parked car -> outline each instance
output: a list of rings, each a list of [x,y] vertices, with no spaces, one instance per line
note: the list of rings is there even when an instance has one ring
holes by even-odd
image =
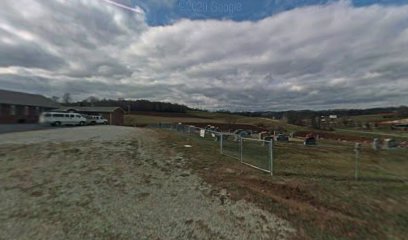
[[[86,124],[87,119],[80,114],[76,113],[51,112],[45,112],[40,115],[39,122],[43,124],[50,124],[54,126],[69,125],[80,125],[82,126]]]
[[[86,119],[86,123],[90,125],[103,124],[108,124],[108,120],[99,115],[84,115],[84,116]]]

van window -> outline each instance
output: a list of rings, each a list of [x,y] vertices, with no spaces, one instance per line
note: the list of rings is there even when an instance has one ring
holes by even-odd
[[[76,115],[77,118],[81,118],[81,115]]]
[[[70,118],[74,118],[75,116],[76,115],[70,114]]]
[[[65,117],[69,117],[69,114],[65,114]]]
[[[48,113],[43,116],[47,117],[51,117],[52,115]]]
[[[30,110],[29,106],[24,106],[24,115],[27,116],[30,114]]]
[[[64,117],[64,114],[53,114],[53,117],[59,118],[60,117]]]

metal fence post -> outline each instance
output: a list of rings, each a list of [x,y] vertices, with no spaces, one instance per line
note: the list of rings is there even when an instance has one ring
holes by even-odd
[[[220,153],[223,154],[223,133],[220,133]]]
[[[354,148],[355,154],[355,180],[357,181],[359,177],[359,157],[361,148],[361,144],[360,143],[356,143]]]
[[[241,135],[240,137],[240,158],[241,164],[243,161],[243,141]]]
[[[270,160],[270,171],[272,177],[274,175],[273,170],[273,139],[271,139],[269,143],[269,147],[270,157],[269,162]]]

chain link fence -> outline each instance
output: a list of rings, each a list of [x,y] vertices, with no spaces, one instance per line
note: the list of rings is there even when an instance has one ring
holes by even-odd
[[[407,149],[399,148],[380,151],[375,151],[368,145],[358,147],[352,142],[329,140],[319,140],[317,145],[305,145],[303,139],[293,138],[288,141],[276,141],[272,138],[264,140],[248,137],[243,137],[238,134],[223,132],[186,125],[180,124],[155,124],[148,127],[169,129],[198,138],[202,141],[217,146],[222,154],[233,158],[248,166],[273,175],[325,178],[344,180],[352,179],[361,180],[380,180],[403,181],[408,183],[407,168],[408,153]]]

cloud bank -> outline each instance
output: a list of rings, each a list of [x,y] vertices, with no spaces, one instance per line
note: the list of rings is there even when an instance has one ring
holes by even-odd
[[[60,96],[65,92],[69,92],[77,99],[93,96],[112,98],[146,99],[182,103],[194,107],[213,109],[253,110],[318,109],[328,108],[369,107],[408,104],[408,6],[393,7],[376,5],[356,8],[346,2],[300,8],[281,13],[256,22],[236,22],[228,20],[181,20],[166,26],[148,26],[142,10],[138,13],[124,10],[100,0],[55,0],[45,1],[23,0],[5,0],[0,9],[0,88]]]

